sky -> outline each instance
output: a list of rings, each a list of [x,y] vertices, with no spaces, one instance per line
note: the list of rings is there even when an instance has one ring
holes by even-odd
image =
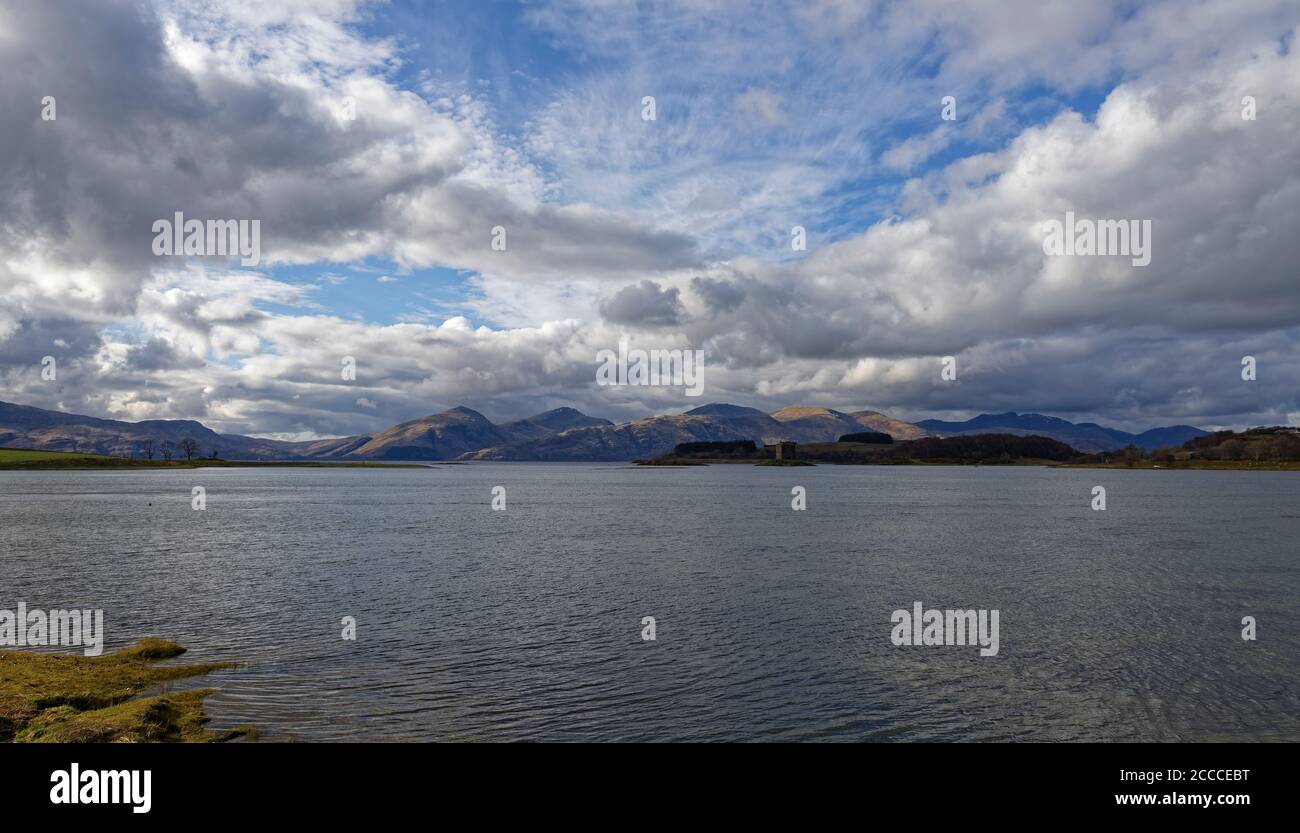
[[[565,405],[618,421],[724,401],[772,410],[794,404],[951,419],[1015,409],[1135,430],[1176,423],[1212,428],[1300,423],[1300,5],[1292,0],[1020,1],[929,0],[429,2],[342,0],[103,0],[99,2],[0,0],[0,400],[118,419],[195,418],[220,431],[296,439],[357,434],[464,403],[498,422]],[[597,385],[598,354],[623,340],[635,348],[703,350],[704,396],[689,398],[684,387]],[[155,254],[154,222],[181,211],[188,218],[260,221],[260,259]],[[1150,222],[1150,263],[1123,256],[1053,256],[1044,249],[1045,222],[1066,217]],[[1256,379],[1242,379],[1245,356],[1255,358]]]

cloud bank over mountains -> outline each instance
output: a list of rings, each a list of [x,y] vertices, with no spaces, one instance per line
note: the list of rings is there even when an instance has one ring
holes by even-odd
[[[0,383],[6,400],[118,419],[197,418],[220,431],[303,439],[350,434],[462,403],[513,418],[568,404],[611,420],[693,407],[680,389],[597,387],[596,354],[628,337],[634,346],[706,350],[706,398],[774,409],[791,402],[883,410],[910,419],[1016,409],[1135,428],[1160,423],[1236,426],[1300,421],[1300,64],[1294,48],[1300,10],[1293,2],[1004,3],[995,10],[958,2],[773,4],[732,2],[563,2],[490,11],[514,37],[502,38],[473,4],[185,2],[0,5],[0,229]],[[180,211],[193,218],[261,219],[261,263],[153,256],[151,224]],[[1042,225],[1067,213],[1151,221],[1152,262],[1135,268],[1126,257],[1046,257]],[[1258,381],[1241,381],[1241,357],[1257,357]],[[942,356],[957,358],[958,381],[940,379]],[[807,251],[791,250],[792,227],[807,228]],[[57,380],[41,379],[43,357],[57,358]],[[956,99],[956,120],[941,120],[942,97]],[[43,97],[56,99],[57,119],[41,119]],[[341,378],[342,358],[355,358],[356,380]],[[655,97],[655,120],[642,119],[644,96]],[[1244,96],[1255,99],[1255,119],[1242,119]]]

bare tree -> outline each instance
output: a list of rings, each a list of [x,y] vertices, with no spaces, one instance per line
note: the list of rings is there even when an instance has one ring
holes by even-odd
[[[145,454],[146,458],[150,460],[154,459],[155,449],[155,440],[151,439],[146,439],[141,442],[141,451]]]
[[[174,452],[174,445],[169,441],[163,441],[160,447],[161,454],[166,462],[171,462]]]
[[[179,446],[180,450],[185,456],[187,461],[190,461],[199,450],[199,443],[192,438],[186,437],[180,441]]]

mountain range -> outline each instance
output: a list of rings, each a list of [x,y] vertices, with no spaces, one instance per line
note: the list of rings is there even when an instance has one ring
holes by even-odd
[[[465,457],[478,460],[601,461],[622,461],[665,454],[682,442],[750,439],[760,444],[790,439],[797,442],[831,442],[845,434],[867,430],[885,431],[898,439],[914,439],[928,434],[912,424],[869,410],[846,413],[818,407],[788,407],[769,414],[758,409],[728,404],[710,404],[676,415],[657,416],[618,425],[610,424],[574,429],[523,442],[484,448]]]
[[[1205,435],[1210,432],[1188,425],[1180,425],[1155,428],[1136,434],[1102,426],[1095,423],[1073,423],[1059,418],[1030,413],[1007,412],[1002,414],[984,414],[962,422],[951,422],[932,419],[922,420],[915,424],[934,435],[941,437],[993,433],[1043,436],[1063,442],[1082,452],[1112,451],[1131,445],[1147,450],[1177,446],[1191,439]]]
[[[985,433],[1035,434],[1062,441],[1081,451],[1113,450],[1132,444],[1145,449],[1171,446],[1208,433],[1190,426],[1173,426],[1132,434],[1090,423],[1079,424],[1036,414],[983,415],[961,423],[932,420],[909,423],[872,410],[845,412],[819,407],[792,406],[770,413],[754,408],[721,403],[701,406],[682,414],[656,416],[621,424],[583,414],[572,408],[559,408],[524,419],[498,424],[464,405],[370,433],[338,438],[296,442],[218,433],[193,420],[117,421],[0,402],[0,447],[81,452],[141,457],[151,441],[157,454],[163,443],[179,444],[185,438],[196,440],[201,457],[214,454],[229,460],[459,460],[624,461],[665,454],[682,442],[751,439],[760,444],[784,440],[806,443],[834,441],[845,434],[867,430],[888,433],[897,440]]]

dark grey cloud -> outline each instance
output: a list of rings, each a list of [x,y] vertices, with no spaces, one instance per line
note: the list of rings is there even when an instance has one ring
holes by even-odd
[[[132,371],[142,372],[176,370],[182,368],[192,369],[204,366],[204,362],[191,354],[179,352],[171,343],[155,337],[141,345],[131,347],[127,350],[124,363],[126,368]]]
[[[190,219],[260,219],[263,260],[351,259],[378,254],[418,265],[441,263],[518,273],[615,272],[676,267],[694,262],[693,242],[683,234],[644,228],[609,211],[587,206],[538,204],[514,185],[475,169],[475,154],[491,154],[492,135],[481,126],[381,83],[311,78],[309,65],[296,77],[234,65],[241,58],[220,50],[223,36],[238,42],[238,32],[202,32],[178,51],[168,47],[163,19],[150,3],[108,0],[91,4],[13,3],[3,11],[6,36],[0,39],[0,106],[7,115],[0,139],[0,243],[8,252],[37,247],[52,266],[94,269],[89,280],[100,290],[78,301],[98,312],[130,314],[140,285],[155,271],[180,265],[154,256],[152,223],[181,211]],[[491,250],[491,229],[505,226],[510,241],[505,253]],[[41,100],[48,95],[57,101],[57,120],[40,120]],[[345,92],[355,94],[356,119],[339,117]],[[284,34],[289,39],[317,34],[307,29]],[[345,68],[365,74],[365,65]]]
[[[679,299],[680,291],[675,288],[664,289],[652,280],[644,280],[636,284],[626,286],[600,305],[601,316],[611,323],[653,327],[677,325],[681,322],[684,310]]]
[[[741,285],[737,282],[706,277],[694,277],[691,282],[691,286],[694,292],[701,297],[711,312],[718,313],[732,310],[739,306],[745,299],[745,292]]]

